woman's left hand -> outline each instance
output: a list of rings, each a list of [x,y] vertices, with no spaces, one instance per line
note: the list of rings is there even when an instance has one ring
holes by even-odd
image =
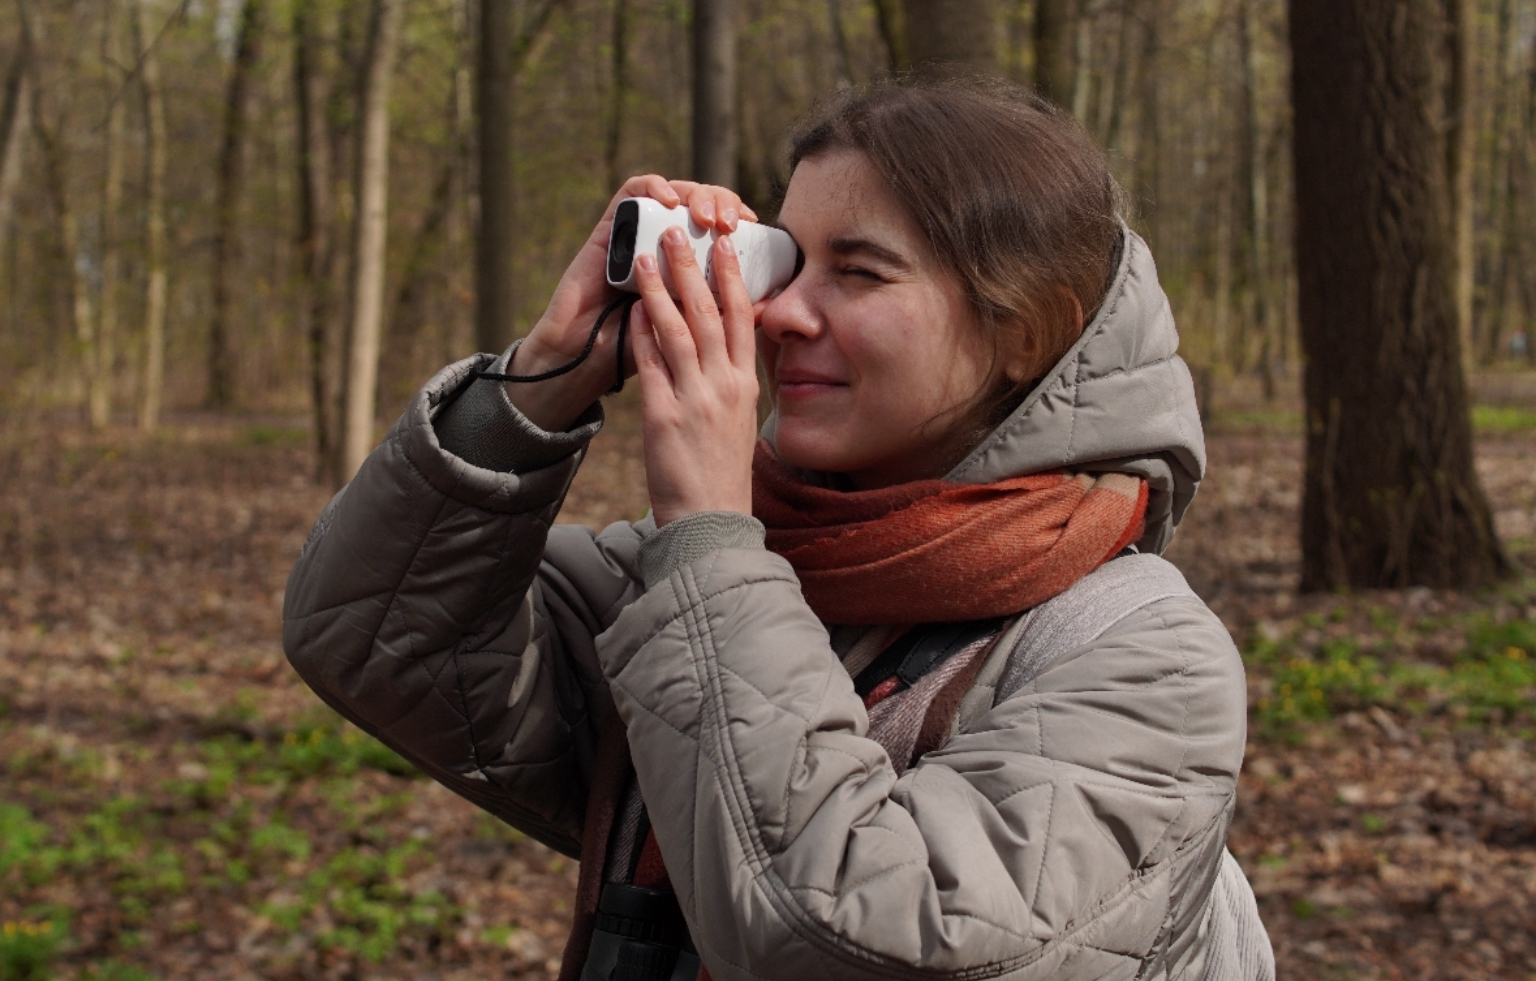
[[[758,381],[755,364],[754,313],[730,236],[721,235],[713,246],[712,264],[719,296],[718,304],[682,231],[673,228],[663,235],[661,244],[680,297],[674,302],[662,282],[655,257],[646,255],[636,259],[642,303],[634,309],[632,340],[641,390],[645,464],[653,512],[658,527],[691,513],[718,510],[752,513],[751,465],[757,434]]]

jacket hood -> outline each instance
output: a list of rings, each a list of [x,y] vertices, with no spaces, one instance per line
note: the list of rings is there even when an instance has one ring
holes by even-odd
[[[1141,551],[1163,552],[1193,498],[1206,466],[1204,440],[1190,371],[1177,354],[1178,336],[1168,301],[1158,281],[1155,263],[1145,242],[1127,227],[1118,268],[1102,305],[1077,342],[1017,408],[947,475],[948,480],[979,484],[1054,469],[1093,473],[1118,472],[1140,475],[1150,484],[1146,532],[1138,544]]]
[[[1090,473],[1121,472],[1144,477],[1150,485],[1145,532],[1137,544],[1140,551],[1160,553],[1167,547],[1204,474],[1206,455],[1193,383],[1188,368],[1177,355],[1178,333],[1148,245],[1134,232],[1123,225],[1124,240],[1117,269],[1103,303],[1079,339],[1006,420],[993,430],[945,478],[975,485],[1056,469]],[[824,474],[804,473],[809,482],[836,487],[837,482]],[[773,443],[777,419],[770,415],[761,434]]]

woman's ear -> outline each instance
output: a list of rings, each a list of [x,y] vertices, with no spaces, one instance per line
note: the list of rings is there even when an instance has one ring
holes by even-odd
[[[1039,339],[1036,333],[1024,328],[1014,333],[1019,339],[1019,345],[1003,359],[1003,374],[1012,383],[1016,385],[1032,379],[1039,372],[1049,368],[1050,364],[1040,364],[1041,355]],[[1083,307],[1076,295],[1067,286],[1060,286],[1058,290],[1071,319],[1073,327],[1071,333],[1074,344],[1085,326]]]
[[[1003,368],[1003,373],[1010,383],[1016,385],[1025,381],[1031,375],[1031,366],[1034,360],[1025,352],[1021,352],[1006,361]]]

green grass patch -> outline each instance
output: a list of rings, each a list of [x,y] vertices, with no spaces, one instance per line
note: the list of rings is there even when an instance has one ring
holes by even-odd
[[[138,966],[124,963],[114,959],[110,959],[88,967],[82,975],[83,981],[156,981],[154,976]]]
[[[1476,431],[1487,433],[1519,433],[1536,431],[1536,408],[1479,405],[1474,407],[1472,411],[1473,426]]]
[[[308,431],[305,427],[279,426],[257,424],[244,431],[241,441],[247,445],[258,447],[296,447],[305,445],[308,440]]]
[[[1210,422],[1212,431],[1232,433],[1270,433],[1288,435],[1300,435],[1303,430],[1303,416],[1299,410],[1272,408],[1218,409],[1213,412]]]
[[[52,976],[52,966],[68,939],[67,924],[62,918],[40,920],[28,919],[11,920],[0,923],[0,981],[43,981]]]
[[[357,847],[340,850],[303,879],[298,893],[264,903],[259,910],[282,935],[312,932],[317,945],[379,962],[395,950],[405,932],[445,935],[459,912],[435,889],[411,893],[402,883],[408,871],[428,860],[419,842],[409,841],[388,849]]]
[[[410,885],[413,877],[431,864],[434,857],[397,822],[385,820],[407,806],[413,794],[408,784],[382,794],[368,773],[419,776],[402,758],[328,711],[289,731],[265,735],[222,735],[147,761],[171,775],[139,793],[103,800],[80,797],[74,809],[61,808],[46,782],[28,787],[26,804],[0,801],[0,891],[25,903],[62,878],[89,881],[108,888],[120,939],[106,950],[93,950],[93,964],[75,967],[79,977],[110,981],[142,981],[149,976],[129,963],[104,958],[128,954],[133,936],[171,935],[199,928],[196,917],[169,924],[162,915],[169,904],[194,889],[214,891],[268,918],[273,930],[310,946],[376,963],[392,955],[402,943],[437,944],[457,929],[461,913],[438,892]],[[10,924],[0,942],[0,980],[46,978],[66,945],[63,927],[35,918]],[[11,758],[9,777],[50,772],[63,757],[45,741]],[[74,911],[63,910],[56,923],[67,924]]]
[[[1446,710],[1471,723],[1505,722],[1536,719],[1536,625],[1522,620],[1495,623],[1485,618],[1473,618],[1466,628],[1467,644],[1459,659],[1447,666],[1401,663],[1363,649],[1355,639],[1331,639],[1306,649],[1291,641],[1256,641],[1245,655],[1251,669],[1268,683],[1254,710],[1264,730],[1271,735],[1293,735],[1308,724],[1324,722],[1341,713],[1379,706],[1410,716]]]

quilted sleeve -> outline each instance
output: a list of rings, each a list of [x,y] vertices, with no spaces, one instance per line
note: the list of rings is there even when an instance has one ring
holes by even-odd
[[[880,745],[866,738],[867,717],[786,562],[762,550],[722,550],[678,568],[624,612],[598,649],[631,745],[659,844],[702,955],[714,979],[1085,978],[1161,976],[1190,953],[1220,861],[1244,744],[1245,696],[1240,660],[1220,622],[1193,597],[1161,600],[1124,619],[1085,647],[1064,654],[1031,683],[898,778]]]
[[[284,607],[283,644],[293,666],[325,701],[445,785],[552,847],[577,855],[599,720],[613,709],[592,641],[639,590],[635,565],[641,534],[625,523],[601,533],[552,523],[581,458],[582,448],[526,473],[500,473],[474,466],[440,447],[431,419],[490,358],[483,356],[451,365],[432,379],[354,478],[326,507],[289,578]]]

